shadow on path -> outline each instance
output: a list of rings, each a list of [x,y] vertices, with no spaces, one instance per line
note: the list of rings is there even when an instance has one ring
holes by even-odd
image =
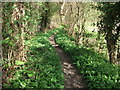
[[[56,52],[57,52],[61,59],[63,71],[64,73],[64,88],[86,88],[86,86],[85,81],[82,77],[78,72],[76,69],[76,67],[72,64],[71,60],[67,54],[65,53],[64,52],[61,48],[59,48],[57,44],[56,44],[54,39],[54,35],[52,35],[49,39],[49,40],[53,47],[55,47]]]

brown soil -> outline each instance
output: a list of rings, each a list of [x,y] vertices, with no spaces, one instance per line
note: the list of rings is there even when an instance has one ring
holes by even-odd
[[[64,52],[60,47],[59,49],[59,46],[55,43],[54,36],[53,34],[49,39],[49,40],[53,47],[55,47],[56,52],[57,52],[61,59],[62,66],[64,74],[64,88],[86,88],[85,80],[83,79],[82,75],[79,74],[77,69],[76,68],[72,63],[70,57],[65,53]]]

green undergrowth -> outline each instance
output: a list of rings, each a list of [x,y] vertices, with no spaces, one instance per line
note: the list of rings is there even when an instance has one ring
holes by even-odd
[[[101,88],[110,88],[114,89],[116,88],[120,88],[120,72],[117,71],[120,71],[120,67],[119,69],[118,66],[111,64],[104,58],[99,54],[91,49],[84,46],[79,45],[79,46],[75,44],[74,39],[75,38],[69,37],[66,33],[66,31],[62,30],[58,33],[57,34],[55,38],[57,44],[58,43],[61,48],[70,56],[71,56],[72,59],[74,64],[76,65],[80,72],[86,79],[88,88],[90,89]]]
[[[28,58],[27,62],[25,62],[17,61],[16,64],[17,65],[15,73],[13,74],[13,78],[10,78],[8,82],[9,82],[9,86],[8,84],[4,84],[4,87],[7,88],[63,88],[64,86],[64,78],[61,65],[60,63],[60,59],[57,54],[56,54],[54,49],[50,43],[49,44],[48,38],[58,30],[52,30],[54,31],[49,31],[49,32],[45,34],[43,33],[37,33],[35,37],[34,37],[30,40],[28,40],[25,42],[28,47],[29,51],[27,53]]]

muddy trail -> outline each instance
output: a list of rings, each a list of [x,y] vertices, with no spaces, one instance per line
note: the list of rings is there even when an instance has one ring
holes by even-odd
[[[59,44],[56,44],[54,39],[54,35],[52,35],[49,39],[50,42],[55,49],[57,53],[61,59],[62,67],[64,74],[64,88],[86,88],[85,78],[84,80],[82,76],[82,75],[79,74],[77,69],[76,68],[72,63],[72,62],[70,58],[58,45]]]

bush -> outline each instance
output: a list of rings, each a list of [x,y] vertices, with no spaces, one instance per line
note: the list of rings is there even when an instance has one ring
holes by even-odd
[[[55,31],[49,31],[49,32],[45,34],[40,33],[35,35],[37,36],[32,38],[32,39],[25,42],[26,44],[29,48],[29,52],[27,53],[28,57],[28,61],[24,63],[21,61],[17,61],[16,64],[17,65],[14,73],[12,79],[11,77],[7,83],[8,84],[4,84],[4,88],[63,88],[64,86],[64,78],[60,61],[60,59],[56,53],[54,49],[47,39],[58,30],[53,30]]]
[[[58,33],[57,34],[55,38],[56,39],[56,43],[58,43],[61,48],[63,48],[64,51],[71,56],[72,59],[74,64],[77,66],[80,71],[80,73],[82,73],[86,79],[88,84],[87,84],[89,89],[98,88],[120,88],[120,76],[119,78],[120,73],[117,71],[119,71],[117,66],[114,65],[109,63],[108,60],[107,60],[101,56],[99,54],[88,48],[80,45],[78,47],[73,40],[73,38],[71,41],[71,37],[68,36],[67,33],[62,30]]]

